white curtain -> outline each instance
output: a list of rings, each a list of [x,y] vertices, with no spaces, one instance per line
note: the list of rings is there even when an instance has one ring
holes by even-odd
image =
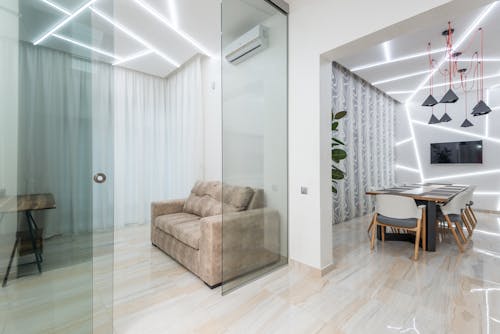
[[[186,196],[196,180],[202,177],[203,156],[202,147],[202,124],[203,120],[200,58],[196,57],[168,78],[163,79],[101,63],[94,63],[60,52],[27,44],[20,44],[20,78],[19,163],[19,193],[54,193],[58,209],[37,213],[38,220],[44,222],[46,235],[87,232],[93,229],[107,229],[124,225],[149,222],[151,201]],[[105,192],[91,181],[93,173],[100,171],[108,173],[108,187],[114,186],[114,222],[108,209],[113,203],[113,196],[104,197]]]
[[[393,185],[395,180],[394,163],[394,129],[395,111],[398,107],[399,103],[362,79],[336,63],[333,63],[332,72],[332,107],[335,112],[346,110],[348,115],[339,122],[339,131],[331,134],[346,144],[344,148],[347,153],[347,159],[341,162],[340,169],[346,172],[346,178],[338,183],[338,194],[333,194],[333,223],[340,223],[350,219],[368,214],[373,210],[373,197],[365,195],[367,189],[373,187],[383,187]]]
[[[201,68],[200,59],[199,56],[165,80],[118,68],[115,73],[115,226],[120,227],[127,224],[150,223],[150,205],[153,201],[187,197],[196,180],[202,177],[203,156],[202,129],[203,116],[202,109]]]

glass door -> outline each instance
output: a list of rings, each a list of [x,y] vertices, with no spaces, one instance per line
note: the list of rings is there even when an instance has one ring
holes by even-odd
[[[223,94],[222,98],[223,140],[223,188],[222,259],[223,293],[228,292],[281,266],[288,262],[288,196],[287,113],[288,24],[286,12],[271,1],[257,0],[222,0],[222,80]]]
[[[111,61],[103,50],[113,50],[113,32],[97,29],[90,7],[96,1],[80,0],[31,1],[17,0],[3,0],[0,5],[0,276],[2,280],[0,291],[0,333],[112,333],[113,203],[112,179],[113,165],[113,144],[112,119],[109,115],[112,88],[108,78],[112,76],[112,66],[103,66]]]

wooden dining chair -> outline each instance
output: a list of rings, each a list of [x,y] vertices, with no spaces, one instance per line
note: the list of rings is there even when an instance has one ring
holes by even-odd
[[[469,222],[472,226],[472,229],[476,229],[475,228],[477,224],[477,219],[472,207],[474,203],[473,200],[473,196],[475,188],[473,185],[472,187],[470,187],[465,191],[466,195],[464,195],[465,197],[465,213],[467,217]]]
[[[379,225],[382,231],[382,241],[385,241],[385,229],[386,227],[415,232],[414,260],[418,260],[418,254],[421,241],[424,252],[426,249],[425,206],[418,206],[412,198],[394,195],[376,195],[376,211],[373,220],[371,240],[371,249],[374,250],[376,230]]]
[[[451,232],[460,251],[460,253],[464,251],[469,239],[472,234],[472,230],[470,224],[464,211],[466,206],[467,197],[465,191],[456,196],[450,201],[444,205],[440,205],[441,212],[450,232]],[[463,231],[464,227],[468,230],[469,238],[466,237]]]

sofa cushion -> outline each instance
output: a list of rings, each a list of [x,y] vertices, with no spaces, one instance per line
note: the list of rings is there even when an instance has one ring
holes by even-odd
[[[235,211],[239,211],[246,210],[253,196],[254,192],[253,188],[247,187],[226,185],[223,188],[223,200],[224,204],[234,207]]]
[[[197,215],[201,217],[205,217],[217,215],[221,214],[221,200],[222,186],[221,182],[215,181],[198,181],[193,188],[189,196],[184,205],[183,212]]]
[[[193,214],[203,217],[219,215],[222,213],[222,205],[221,201],[222,193],[224,193],[224,199],[223,203],[224,208],[224,212],[236,212],[246,210],[254,194],[254,190],[249,187],[234,186],[224,185],[223,189],[222,183],[217,181],[206,182],[204,181],[200,181],[196,183],[184,205],[183,212]]]
[[[157,217],[155,223],[157,228],[170,235],[181,242],[195,249],[199,249],[199,241],[201,236],[200,217],[187,213],[177,213],[175,214],[165,215]]]

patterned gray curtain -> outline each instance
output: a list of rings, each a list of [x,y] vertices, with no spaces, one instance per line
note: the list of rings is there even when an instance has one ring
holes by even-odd
[[[333,194],[333,224],[340,223],[372,212],[374,204],[373,198],[364,194],[367,189],[373,187],[377,188],[392,185],[395,179],[394,164],[394,133],[395,111],[400,107],[399,103],[351,72],[334,62],[332,66],[332,107],[334,112],[345,110],[348,112],[346,117],[340,121],[339,131],[331,134],[342,140],[346,145],[347,159],[341,162],[340,168],[346,172],[346,178],[338,183],[338,194]]]

